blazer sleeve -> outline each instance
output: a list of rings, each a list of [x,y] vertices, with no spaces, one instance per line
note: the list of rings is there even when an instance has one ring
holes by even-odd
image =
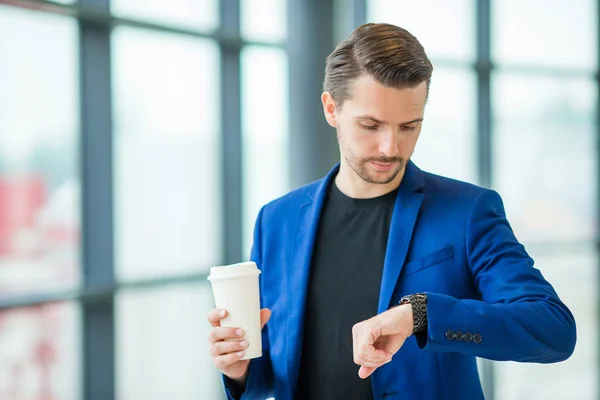
[[[480,299],[457,299],[444,294],[428,293],[427,313],[428,319],[427,333],[416,337],[418,345],[425,350],[448,352],[460,352],[487,359],[527,362],[548,363],[563,361],[573,353],[576,341],[576,324],[572,314],[559,298],[552,286],[546,281],[514,234],[507,220],[501,198],[495,191],[487,190],[480,194],[472,204],[466,228],[466,252],[468,263],[474,282],[480,293]],[[454,335],[457,331],[463,334],[462,341],[459,335]]]
[[[225,393],[228,400],[268,398],[273,396],[274,384],[274,378],[270,356],[270,349],[268,337],[268,324],[262,329],[262,357],[253,359],[250,361],[248,373],[244,388],[234,388],[229,385],[226,377],[223,375],[222,380]],[[258,215],[254,230],[253,242],[250,259],[256,263],[259,269],[262,269],[262,253],[261,228],[264,206],[260,211]],[[264,304],[262,296],[264,288],[260,282],[260,300],[261,306]]]

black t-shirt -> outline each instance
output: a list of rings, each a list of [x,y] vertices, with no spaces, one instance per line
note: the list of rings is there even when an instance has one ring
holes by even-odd
[[[375,198],[367,199],[354,199],[344,195],[333,182],[322,213],[314,250],[307,295],[300,372],[296,396],[297,400],[325,399],[364,400],[373,398],[370,378],[362,380],[358,375],[359,367],[353,362],[352,329],[353,325],[376,315],[388,234],[397,190]]]

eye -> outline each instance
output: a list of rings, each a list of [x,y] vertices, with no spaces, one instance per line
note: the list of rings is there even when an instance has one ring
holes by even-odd
[[[374,131],[378,129],[379,127],[379,125],[366,125],[360,124],[363,129]]]
[[[416,127],[417,126],[401,126],[401,131],[408,132],[415,131]]]

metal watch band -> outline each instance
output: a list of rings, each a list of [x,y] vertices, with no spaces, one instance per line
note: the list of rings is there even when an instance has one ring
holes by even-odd
[[[413,313],[413,322],[414,326],[413,330],[413,334],[426,331],[427,329],[427,295],[424,293],[414,294],[405,296],[400,300],[400,304],[411,304]]]

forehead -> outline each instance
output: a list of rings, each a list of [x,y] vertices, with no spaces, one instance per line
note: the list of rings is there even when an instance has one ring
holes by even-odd
[[[404,88],[400,89],[384,86],[370,76],[365,74],[360,77],[351,83],[349,89],[349,98],[345,100],[343,108],[348,110],[352,115],[368,114],[380,119],[388,121],[403,120],[407,118],[418,118],[422,117],[426,101],[427,93],[427,82],[423,82],[417,86],[412,88]]]

